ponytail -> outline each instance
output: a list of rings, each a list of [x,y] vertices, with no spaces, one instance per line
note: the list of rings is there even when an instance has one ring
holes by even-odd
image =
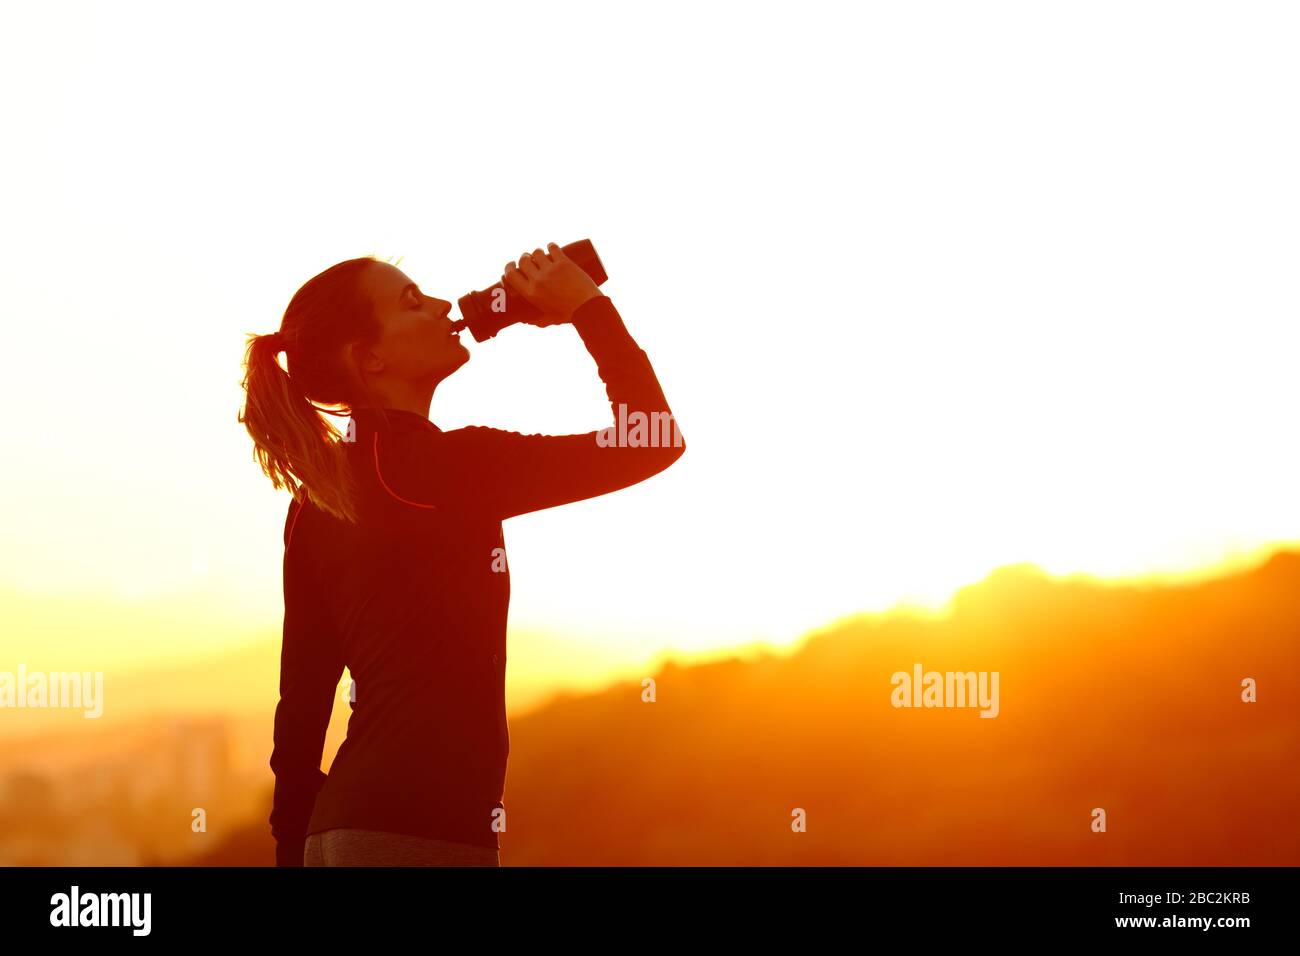
[[[376,331],[372,308],[356,282],[362,270],[377,259],[367,257],[341,262],[307,282],[291,300],[279,332],[248,337],[244,363],[245,404],[237,419],[244,424],[254,443],[254,458],[276,489],[287,488],[297,502],[309,500],[332,517],[357,524],[355,486],[339,430],[321,415],[346,415],[350,412],[318,407],[313,400],[346,407],[353,405],[355,381],[343,364],[342,351],[352,341],[372,339]],[[281,366],[277,355],[284,350],[289,370]]]

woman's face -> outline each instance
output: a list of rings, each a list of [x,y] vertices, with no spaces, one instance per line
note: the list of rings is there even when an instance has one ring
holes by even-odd
[[[372,377],[389,378],[413,385],[437,384],[469,360],[470,352],[451,331],[451,302],[424,295],[416,283],[396,267],[386,263],[376,263],[367,272],[363,281],[372,300],[380,332],[380,338],[370,346],[362,367]]]

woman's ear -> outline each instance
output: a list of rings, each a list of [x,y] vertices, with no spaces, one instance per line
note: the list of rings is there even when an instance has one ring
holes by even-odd
[[[375,374],[384,370],[385,364],[381,356],[376,353],[371,345],[363,342],[353,342],[345,346],[344,359],[349,368],[355,373]]]

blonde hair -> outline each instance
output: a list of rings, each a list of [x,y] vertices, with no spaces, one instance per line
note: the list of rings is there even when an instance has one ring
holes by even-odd
[[[324,417],[348,415],[362,385],[349,370],[342,359],[346,346],[355,341],[373,341],[379,332],[372,305],[359,281],[366,268],[380,259],[370,256],[342,261],[309,280],[293,295],[277,333],[248,335],[244,363],[245,404],[238,418],[253,439],[254,458],[276,488],[287,488],[298,502],[307,499],[335,518],[354,524],[358,521],[354,484],[339,429]],[[287,368],[281,366],[277,355],[284,350]],[[317,402],[339,408],[320,408]]]

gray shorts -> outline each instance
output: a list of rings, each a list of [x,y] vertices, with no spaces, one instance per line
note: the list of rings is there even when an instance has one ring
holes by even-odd
[[[499,851],[495,848],[390,832],[352,828],[335,828],[307,835],[303,866],[500,866]]]

